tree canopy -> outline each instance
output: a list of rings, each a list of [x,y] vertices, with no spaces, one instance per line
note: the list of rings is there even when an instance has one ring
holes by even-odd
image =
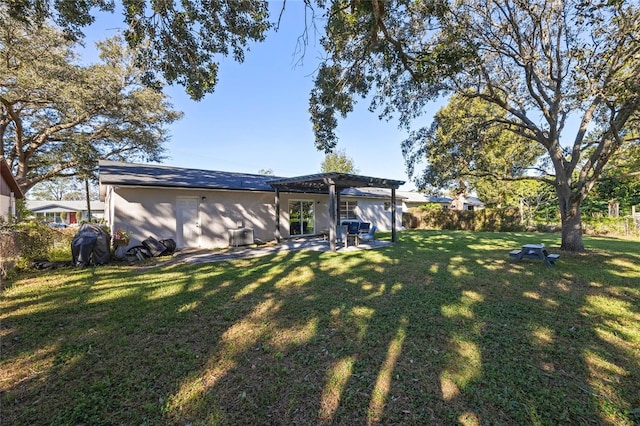
[[[49,180],[43,181],[33,187],[29,192],[29,198],[35,200],[44,200],[85,201],[87,198],[85,183],[73,178],[58,178]],[[98,183],[91,183],[89,193],[90,199],[95,201],[99,199]]]
[[[372,106],[385,118],[397,113],[402,124],[410,127],[415,118],[424,114],[429,103],[440,96],[455,93],[465,97],[481,99],[503,111],[502,122],[517,137],[513,143],[535,143],[544,148],[548,165],[536,178],[553,185],[558,196],[562,222],[562,249],[577,251],[583,250],[580,206],[609,161],[630,139],[629,125],[640,109],[640,15],[637,2],[593,0],[530,1],[498,0],[468,0],[457,2],[396,0],[392,1],[373,0],[369,2],[332,2],[322,43],[328,53],[326,60],[321,64],[310,100],[310,108],[318,149],[331,150],[337,141],[334,131],[338,116],[348,114],[360,97],[372,96]],[[578,123],[570,136],[567,124],[571,119]]]
[[[100,11],[114,12],[116,5],[121,7],[126,30],[124,35],[129,45],[136,53],[136,65],[145,71],[143,79],[147,85],[159,87],[166,83],[183,85],[190,96],[197,100],[214,90],[217,80],[219,56],[231,56],[237,61],[242,62],[251,42],[264,40],[266,32],[273,26],[268,19],[268,2],[255,0],[159,1],[135,0],[123,0],[120,4],[112,0],[58,1],[20,1],[2,0],[2,4],[12,18],[30,26],[30,32],[37,32],[50,19],[62,29],[68,39],[81,40],[85,27],[94,22],[96,14]]]
[[[357,174],[358,171],[352,158],[348,156],[344,150],[339,150],[326,154],[324,159],[321,164],[321,173],[327,173],[334,172],[338,173]]]
[[[481,99],[454,94],[447,105],[437,112],[430,126],[411,132],[410,137],[401,144],[410,177],[414,177],[418,186],[424,188],[428,186],[443,187],[455,186],[460,192],[465,192],[469,185],[474,188],[485,186],[483,182],[488,181],[494,184],[497,179],[506,179],[517,180],[525,178],[525,173],[535,165],[544,151],[542,147],[530,140],[518,135],[504,122],[506,113],[494,105]],[[416,169],[422,162],[426,165],[420,172]]]
[[[30,31],[28,26],[7,18],[6,14],[0,14],[0,54],[3,59],[0,63],[0,149],[16,172],[17,181],[24,193],[39,182],[56,177],[73,176],[89,178],[99,159],[130,160],[161,160],[164,144],[169,138],[166,125],[180,118],[181,113],[174,111],[163,93],[143,86],[143,74],[135,65],[135,56],[118,37],[99,43],[100,63],[88,65],[79,64],[73,50],[75,43],[66,39],[60,31],[44,25],[39,32]]]

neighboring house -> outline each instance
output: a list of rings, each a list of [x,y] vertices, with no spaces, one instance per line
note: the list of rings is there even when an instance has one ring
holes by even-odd
[[[466,210],[480,210],[485,208],[485,203],[476,197],[472,196],[470,196],[465,198],[465,201],[463,205],[463,209]]]
[[[35,218],[45,222],[62,223],[69,225],[78,224],[80,221],[88,219],[88,211],[86,201],[30,200],[26,200],[26,208],[34,214]],[[92,218],[104,219],[104,203],[100,201],[90,201],[91,213]]]
[[[138,244],[149,236],[159,239],[175,239],[178,248],[193,247],[211,248],[229,246],[231,235],[240,230],[250,231],[256,240],[267,241],[299,235],[313,235],[328,233],[331,220],[356,219],[373,223],[382,231],[391,230],[395,224],[401,224],[401,206],[396,204],[394,217],[390,208],[396,199],[389,192],[405,182],[338,173],[311,175],[293,178],[283,178],[272,176],[179,168],[157,165],[101,161],[99,166],[100,197],[105,203],[105,219],[112,232],[123,230],[132,233],[130,245]],[[339,213],[332,214],[329,207],[332,200]],[[377,190],[378,187],[387,188],[386,192]]]
[[[433,196],[426,195],[426,194],[414,191],[398,191],[398,196],[402,198],[403,212],[407,211],[411,208],[423,206],[429,204],[437,204],[441,205],[443,209],[449,209],[451,206],[452,198],[447,197]]]
[[[402,199],[403,209],[404,212],[411,208],[418,207],[429,204],[439,204],[443,209],[462,210],[479,210],[485,208],[485,204],[476,197],[460,195],[456,198],[436,196],[431,196],[421,193],[413,191],[398,191],[398,196]]]
[[[4,157],[0,157],[0,221],[8,221],[16,216],[16,200],[23,198],[23,194],[16,181],[11,171],[9,166]]]

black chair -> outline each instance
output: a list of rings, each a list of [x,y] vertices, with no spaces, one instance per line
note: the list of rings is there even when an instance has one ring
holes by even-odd
[[[360,223],[358,222],[349,222],[347,226],[348,226],[348,234],[351,235],[357,235],[359,232],[360,227]]]
[[[349,241],[353,241],[353,244],[357,245],[358,241],[359,229],[359,222],[349,222],[347,225],[347,246],[349,242]]]
[[[366,233],[365,234],[369,232],[371,224],[367,222],[360,222],[358,232],[362,234],[362,233]]]

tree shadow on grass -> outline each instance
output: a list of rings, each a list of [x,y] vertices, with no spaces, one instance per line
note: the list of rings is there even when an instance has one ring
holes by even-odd
[[[627,246],[608,252],[565,258],[551,271],[534,262],[510,263],[507,251],[528,241],[525,234],[433,232],[406,232],[398,245],[377,250],[345,253],[299,252],[225,263],[151,269],[139,274],[129,268],[99,268],[51,276],[47,279],[61,284],[29,292],[23,281],[3,299],[3,415],[9,423],[296,424],[420,424],[633,423],[637,418],[640,355],[638,349],[640,291],[634,253]],[[553,246],[556,236],[540,235],[541,242]]]

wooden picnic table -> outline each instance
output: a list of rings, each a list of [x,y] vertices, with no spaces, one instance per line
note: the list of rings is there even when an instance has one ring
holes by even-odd
[[[546,268],[551,268],[559,258],[559,254],[549,254],[544,245],[545,244],[524,244],[521,250],[512,250],[509,254],[514,258],[513,263],[516,263],[523,259],[529,259],[540,260],[548,267]]]

